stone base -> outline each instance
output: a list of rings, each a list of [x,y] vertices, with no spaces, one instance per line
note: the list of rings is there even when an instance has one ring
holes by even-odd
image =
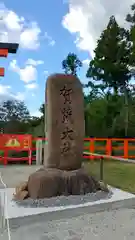
[[[50,225],[52,228],[52,220],[59,220],[64,221],[63,219],[75,218],[82,215],[95,213],[103,211],[110,211],[114,209],[133,208],[135,207],[135,195],[120,190],[112,187],[108,186],[110,192],[112,192],[111,196],[106,193],[104,197],[96,197],[97,193],[93,194],[94,196],[95,194],[94,201],[92,196],[90,194],[87,201],[80,200],[83,203],[79,203],[78,198],[80,199],[80,196],[76,196],[76,200],[74,204],[69,200],[69,204],[65,205],[66,200],[72,198],[71,196],[65,197],[60,198],[61,203],[58,207],[57,202],[57,198],[54,198],[52,206],[45,205],[45,207],[35,207],[19,205],[16,201],[12,201],[12,197],[15,190],[14,188],[0,189],[0,209],[3,211],[0,211],[1,218],[3,219],[3,226],[8,220],[10,229],[21,228],[24,226],[31,230],[30,226],[35,223],[38,224],[39,222],[39,228],[34,231],[42,230],[40,229],[42,222],[45,226],[45,222],[51,221]],[[28,235],[26,238],[22,234],[22,239],[29,239]],[[117,219],[112,223],[115,225]],[[16,240],[20,239],[20,234],[19,236]],[[4,199],[8,199],[7,200],[6,204]],[[56,224],[57,230],[59,225]],[[95,223],[95,216],[93,222]],[[102,222],[102,221],[96,223],[98,224]],[[32,234],[33,239],[35,239],[33,235]],[[107,220],[109,218],[106,216]],[[39,239],[38,236],[36,239]],[[89,225],[91,221],[90,219]]]
[[[72,171],[63,171],[58,169],[50,168],[42,168],[30,175],[27,184],[25,183],[16,188],[16,192],[14,196],[16,200],[22,200],[29,197],[33,199],[40,199],[47,198],[64,195],[64,196],[75,195],[82,195],[93,192],[96,192],[100,190],[104,190],[107,191],[107,187],[104,186],[104,185],[97,181],[91,176],[89,176],[87,172],[82,168]]]

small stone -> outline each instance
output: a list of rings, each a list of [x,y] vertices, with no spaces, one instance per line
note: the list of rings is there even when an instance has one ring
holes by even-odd
[[[102,181],[99,182],[100,186],[100,189],[105,192],[109,192],[109,190],[107,186],[107,184],[106,184]]]
[[[27,181],[20,183],[17,187],[16,185],[15,192],[17,194],[21,191],[27,190],[27,188],[28,182]]]
[[[28,196],[28,191],[24,190],[22,191],[21,191],[16,194],[14,194],[14,200],[23,200],[27,198]]]

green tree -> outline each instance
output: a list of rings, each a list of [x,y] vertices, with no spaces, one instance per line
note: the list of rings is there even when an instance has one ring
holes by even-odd
[[[77,70],[82,67],[82,63],[79,58],[78,58],[76,54],[72,53],[69,53],[66,58],[66,59],[62,61],[62,67],[64,70],[65,74],[68,74],[77,75]]]
[[[131,48],[130,60],[129,67],[129,68],[131,72],[133,77],[134,77],[135,73],[135,5],[134,3],[131,7],[131,13],[130,13],[126,16],[126,20],[130,25],[130,30],[128,31],[129,39],[131,45],[130,49]]]
[[[42,104],[41,105],[39,109],[40,112],[43,116],[45,113],[45,104],[44,103]]]
[[[41,119],[44,123],[45,121],[45,104],[43,102],[43,105],[42,103],[39,109],[39,110],[41,114],[40,120]]]
[[[85,97],[85,132],[86,136],[103,137],[124,137],[124,117],[125,119],[124,112],[123,103],[124,95],[117,95],[117,97],[113,94],[110,93],[108,97],[108,93],[105,93],[107,94],[103,96],[98,95],[91,98],[90,99],[90,95],[86,96]],[[133,124],[135,120],[135,107],[134,110],[132,104],[130,104],[129,113],[129,118],[130,122],[129,127],[129,136],[133,136],[134,133],[135,135],[135,124]]]
[[[29,123],[29,133],[37,137],[42,136],[40,137],[44,137],[45,135],[45,120],[44,122],[45,116],[45,105],[44,103],[40,106],[39,110],[41,114],[41,116],[40,117],[36,117],[34,116],[30,118]]]
[[[110,19],[106,29],[102,33],[97,43],[97,46],[95,50],[95,57],[90,62],[88,70],[86,76],[91,79],[88,84],[90,85],[93,80],[94,85],[99,85],[101,82],[102,88],[108,92],[110,92],[110,89],[113,89],[114,93],[113,101],[117,102],[117,96],[120,91],[124,92],[125,100],[125,134],[127,137],[128,131],[128,92],[129,84],[132,74],[129,67],[131,54],[131,43],[129,40],[129,33],[125,29],[120,27],[116,21],[113,15]]]
[[[28,122],[30,118],[30,115],[28,110],[24,102],[13,100],[9,100],[2,103],[1,102],[0,109],[0,119],[1,125],[5,133],[26,133],[28,130],[29,126]]]
[[[29,112],[25,104],[23,103],[25,102],[14,100],[6,100],[8,101],[4,101],[0,106],[0,120],[5,122],[10,121],[16,121],[14,120],[22,122],[27,121],[29,120],[30,116]]]

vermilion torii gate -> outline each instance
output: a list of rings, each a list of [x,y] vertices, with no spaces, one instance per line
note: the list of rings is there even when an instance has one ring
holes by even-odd
[[[15,53],[17,52],[19,45],[20,44],[14,43],[6,43],[0,42],[0,57],[5,57],[5,59],[8,55],[8,53],[16,54]],[[0,76],[3,77],[4,77],[5,73],[5,69],[2,67],[0,67]]]

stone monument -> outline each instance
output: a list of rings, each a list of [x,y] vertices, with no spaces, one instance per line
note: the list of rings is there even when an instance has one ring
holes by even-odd
[[[46,84],[46,119],[47,133],[46,133],[48,140],[48,156],[44,156],[44,166],[47,168],[57,168],[63,170],[75,170],[80,168],[82,160],[83,155],[84,133],[84,103],[83,98],[82,87],[80,81],[76,77],[69,75],[56,74],[56,75],[49,77]]]
[[[63,195],[74,195],[85,194],[91,192],[95,192],[102,189],[100,183],[87,173],[81,165],[82,165],[84,143],[85,126],[84,119],[84,102],[83,97],[82,86],[78,78],[72,75],[56,74],[51,76],[47,79],[46,86],[46,127],[46,136],[48,140],[48,143],[45,147],[47,148],[45,152],[44,159],[44,166],[40,169],[34,173],[30,175],[28,181],[23,185],[17,188],[16,187],[15,199],[28,198],[38,199]]]

